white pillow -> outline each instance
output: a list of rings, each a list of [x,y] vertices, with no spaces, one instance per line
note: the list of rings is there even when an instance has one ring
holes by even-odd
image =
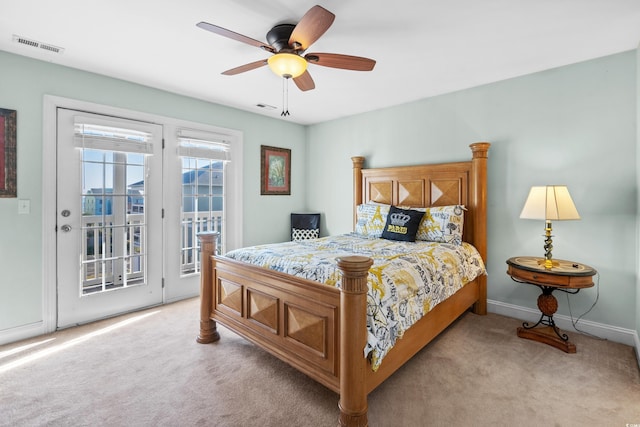
[[[462,240],[464,217],[464,206],[458,205],[451,205],[449,206],[422,208],[416,210],[424,209],[425,213],[417,231],[416,240],[420,240],[460,245]]]
[[[363,237],[376,238],[380,237],[385,226],[390,207],[389,205],[376,204],[366,203],[357,206],[355,232]]]

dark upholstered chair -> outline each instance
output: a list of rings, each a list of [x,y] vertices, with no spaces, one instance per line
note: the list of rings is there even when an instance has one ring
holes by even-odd
[[[320,229],[320,213],[291,213],[291,241],[313,239],[319,237]]]

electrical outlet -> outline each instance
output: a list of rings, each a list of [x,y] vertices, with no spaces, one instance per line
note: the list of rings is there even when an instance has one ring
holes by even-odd
[[[30,214],[30,200],[26,199],[22,199],[18,200],[18,214]]]

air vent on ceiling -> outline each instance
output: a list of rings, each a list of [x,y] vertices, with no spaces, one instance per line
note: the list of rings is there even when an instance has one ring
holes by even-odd
[[[263,108],[268,110],[272,110],[276,109],[276,107],[268,104],[262,103],[258,103],[257,105],[256,103],[256,107]]]
[[[45,50],[55,53],[61,54],[64,52],[64,48],[30,39],[20,36],[13,34],[13,42],[21,44],[28,46]]]

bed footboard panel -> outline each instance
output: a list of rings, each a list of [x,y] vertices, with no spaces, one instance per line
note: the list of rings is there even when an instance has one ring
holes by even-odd
[[[258,345],[333,390],[339,393],[339,335],[340,293],[337,289],[258,267],[219,257],[212,257],[212,306],[211,318]]]

